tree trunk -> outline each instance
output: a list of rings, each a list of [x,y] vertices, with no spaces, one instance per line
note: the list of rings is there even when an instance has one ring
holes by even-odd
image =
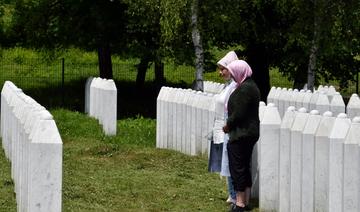
[[[164,71],[164,63],[162,61],[161,57],[157,56],[155,62],[155,82],[157,85],[161,85],[165,82]]]
[[[317,54],[318,52],[318,43],[319,37],[318,39],[319,24],[319,20],[318,13],[316,12],[318,8],[317,0],[314,0],[314,27],[312,45],[310,50],[308,67],[307,76],[307,88],[312,91],[314,90],[315,74]]]
[[[106,79],[112,79],[113,77],[112,65],[110,48],[109,44],[104,44],[98,48],[98,55],[99,67],[100,77]]]
[[[145,56],[143,57],[142,57],[140,62],[137,67],[138,71],[136,79],[136,84],[137,90],[141,91],[143,88],[145,81],[146,74],[148,66],[148,65],[150,61],[149,57]]]
[[[316,60],[317,56],[317,52],[318,48],[314,41],[313,42],[310,52],[308,68],[307,75],[307,89],[312,91],[314,90],[315,76]]]
[[[193,87],[194,90],[198,90],[202,91],[204,90],[203,86],[203,82],[204,62],[204,51],[203,49],[201,36],[198,25],[198,12],[199,0],[194,0],[192,1],[191,10],[191,20],[192,40],[194,45],[195,53],[195,64],[196,70],[195,81]]]
[[[307,72],[304,70],[307,70],[307,65],[305,62],[304,64],[300,64],[295,71],[294,81],[293,88],[293,89],[297,89],[300,90],[304,88],[304,85],[307,81]]]
[[[262,101],[266,102],[268,93],[269,93],[270,89],[270,88],[269,65],[266,48],[264,46],[260,45],[254,45],[249,47],[247,51],[247,61],[251,67],[253,72],[252,77],[257,85],[260,91],[261,95],[261,101]]]

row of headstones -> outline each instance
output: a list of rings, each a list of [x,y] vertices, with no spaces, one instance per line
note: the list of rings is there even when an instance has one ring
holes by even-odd
[[[283,117],[286,109],[290,106],[294,106],[297,108],[305,107],[309,111],[316,109],[322,114],[327,111],[332,111],[335,116],[340,113],[344,113],[346,112],[349,117],[354,117],[360,114],[360,100],[357,94],[353,94],[346,106],[342,97],[338,91],[337,93],[333,86],[319,86],[317,90],[313,92],[309,90],[302,90],[282,88],[278,87],[279,88],[272,87],[268,95],[267,99],[267,103],[274,103],[278,108],[281,117]]]
[[[212,134],[215,115],[215,100],[216,96],[210,93],[206,93],[189,89],[172,88],[168,87],[162,87],[157,98],[156,131],[156,148],[172,149],[189,155],[195,155],[207,153],[209,148],[209,138]]]
[[[296,111],[294,106],[289,106],[282,119],[275,104],[270,103],[266,106],[260,106],[260,117],[261,121],[259,146],[257,150],[259,155],[258,160],[260,177],[259,186],[259,202],[261,211],[298,212],[296,211],[355,212],[360,211],[360,153],[359,149],[360,139],[360,117],[356,117],[351,121],[344,112],[334,117],[329,110],[321,115],[316,109],[307,114],[305,107]]]
[[[89,116],[96,118],[103,127],[103,130],[106,135],[116,135],[117,125],[117,89],[115,84],[112,79],[106,79],[89,77],[86,82],[85,89],[85,113],[89,113]]]
[[[225,86],[224,84],[211,81],[205,81],[203,82],[204,84],[204,92],[207,93],[219,94],[224,88]]]
[[[13,180],[18,211],[26,211],[30,212],[47,211],[60,212],[62,203],[62,141],[55,122],[51,114],[43,107],[30,97],[26,95],[10,81],[6,81],[1,92],[1,129],[2,145],[6,157],[11,161],[11,176]]]

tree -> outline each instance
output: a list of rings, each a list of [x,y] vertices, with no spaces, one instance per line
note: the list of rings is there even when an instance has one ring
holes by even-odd
[[[324,40],[323,50],[321,56],[320,54],[321,65],[318,71],[326,79],[339,79],[341,88],[339,89],[346,88],[349,80],[354,80],[360,67],[360,61],[356,59],[356,55],[360,55],[360,22],[358,21],[360,18],[360,1],[349,0],[351,1],[336,1],[326,14],[326,20],[332,19],[331,25],[327,26],[324,37],[328,38]]]
[[[221,2],[215,1],[209,1],[203,6],[202,19],[202,24],[206,41],[211,43],[216,46],[225,47],[239,45],[243,48],[236,51],[240,58],[244,58],[251,65],[253,72],[253,77],[261,92],[261,98],[264,102],[270,89],[269,76],[269,67],[276,59],[278,54],[281,50],[283,39],[281,35],[285,23],[276,9],[276,1],[248,1],[240,0],[234,1],[226,0]]]
[[[198,14],[199,0],[193,0],[191,6],[191,22],[192,40],[194,45],[195,57],[195,61],[196,73],[194,89],[197,90],[203,91],[203,82],[204,62],[204,52],[202,42],[201,34],[199,29],[198,18]]]
[[[319,17],[321,10],[319,10],[319,0],[313,0],[314,13],[313,20],[313,37],[311,43],[309,61],[308,65],[307,80],[307,88],[312,91],[314,90],[315,75],[316,61],[317,56],[318,52],[319,38],[320,25],[319,20],[320,22]]]
[[[278,1],[258,0],[247,1],[239,0],[235,1],[225,0],[221,2],[214,1],[208,1],[202,6],[201,15],[204,42],[213,45],[226,48],[230,46],[242,46],[237,52],[239,56],[247,60],[253,69],[253,76],[261,91],[263,102],[269,90],[269,67],[278,67],[280,71],[294,81],[294,88],[302,88],[306,82],[311,87],[320,76],[328,80],[336,78],[344,82],[342,86],[346,86],[346,81],[353,78],[359,67],[359,61],[355,59],[359,52],[359,1],[326,1],[322,0],[306,1],[297,1],[282,0]],[[306,77],[309,72],[309,79]]]
[[[4,34],[4,23],[3,19],[4,15],[4,5],[2,1],[0,0],[0,47],[1,49],[1,45],[4,41],[3,42]]]
[[[126,51],[132,56],[140,58],[140,62],[137,67],[138,71],[136,82],[137,88],[141,90],[145,81],[146,72],[151,62],[155,62],[156,81],[161,82],[165,80],[163,76],[163,71],[161,43],[161,36],[160,19],[161,15],[160,10],[160,1],[156,0],[142,1],[138,0],[125,1],[129,7],[126,12],[128,19],[128,23],[126,28],[127,32],[127,36],[125,39],[127,43]]]
[[[289,12],[285,15],[287,22],[292,23],[285,36],[289,38],[285,46],[284,53],[281,58],[284,62],[280,66],[280,70],[284,73],[290,74],[293,80],[298,74],[293,73],[305,73],[305,67],[307,67],[308,77],[301,77],[301,84],[307,83],[310,90],[321,75],[325,80],[336,79],[343,82],[342,86],[346,86],[346,81],[353,79],[354,72],[359,68],[359,64],[354,57],[359,51],[359,43],[358,39],[359,35],[359,12],[360,5],[358,1],[334,1],[314,0],[309,2],[297,1],[287,1],[285,5]],[[294,87],[300,87],[295,84]]]
[[[125,45],[122,38],[125,32],[126,21],[124,13],[126,7],[122,2],[114,0],[90,0],[86,1],[76,0],[53,1],[47,0],[32,0],[28,1],[20,0],[16,0],[15,5],[15,12],[12,27],[12,36],[17,38],[17,43],[27,46],[38,48],[56,48],[58,47],[65,48],[69,46],[75,46],[90,50],[97,50],[99,58],[99,67],[100,77],[105,78],[112,78],[111,55],[111,48],[118,50]]]
[[[128,1],[129,8],[127,12],[129,19],[128,31],[129,39],[129,48],[132,55],[141,58],[138,68],[138,72],[137,83],[139,88],[143,84],[147,68],[150,62],[155,62],[155,81],[161,84],[165,79],[163,73],[163,61],[165,57],[170,58],[177,63],[193,64],[193,58],[195,57],[190,24],[191,24],[191,1],[165,0],[167,1],[153,0],[146,1],[137,0],[133,1]],[[197,32],[200,33],[199,29]]]

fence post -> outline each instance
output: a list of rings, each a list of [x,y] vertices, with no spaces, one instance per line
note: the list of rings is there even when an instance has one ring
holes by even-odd
[[[64,85],[64,58],[61,59],[62,71],[62,82],[61,86],[62,90],[62,101],[61,103],[64,108],[64,92],[65,94]]]

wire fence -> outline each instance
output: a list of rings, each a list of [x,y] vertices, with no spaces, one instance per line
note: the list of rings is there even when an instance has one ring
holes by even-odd
[[[81,63],[67,62],[66,59],[62,59],[46,63],[36,60],[31,59],[20,63],[15,63],[12,61],[0,61],[0,67],[1,73],[0,80],[1,86],[5,80],[11,80],[16,83],[20,84],[27,88],[39,85],[39,82],[56,84],[60,82],[63,78],[62,74],[64,74],[64,78],[65,82],[91,76],[95,77],[99,75],[98,67],[98,63]],[[191,84],[191,83],[194,78],[194,70],[187,66],[175,65],[166,65],[164,71],[165,78],[174,83],[183,82]],[[137,64],[131,63],[112,63],[113,73],[113,79],[121,81],[135,81],[137,74]],[[155,77],[154,68],[151,64],[148,68],[145,81],[154,81]],[[41,79],[47,79],[44,81]]]
[[[47,108],[60,107],[83,111],[85,82],[88,77],[99,77],[98,63],[86,63],[72,62],[64,58],[47,62],[40,59],[29,59],[17,61],[0,61],[0,86],[2,87],[5,81],[9,80],[41,104]],[[137,64],[129,62],[120,62],[122,63],[113,62],[112,66],[113,70],[113,77],[120,91],[127,93],[121,96],[121,101],[132,102],[127,98],[132,98],[138,94],[134,92],[137,73]],[[182,87],[190,87],[194,77],[194,71],[187,66],[171,65],[164,65],[164,76],[166,80],[165,85],[176,85]],[[145,89],[144,94],[146,99],[149,95],[150,91],[152,96],[157,94],[159,87],[154,85],[155,75],[153,64],[150,64],[145,77]]]
[[[12,81],[27,94],[31,96],[41,104],[48,108],[56,107],[60,107],[83,111],[85,82],[88,77],[95,77],[99,76],[98,64],[94,62],[83,63],[77,62],[71,62],[71,59],[61,59],[50,61],[46,61],[39,59],[14,60],[8,61],[0,60],[0,84],[1,88],[6,80]],[[138,105],[138,111],[141,106],[150,105],[150,113],[154,113],[157,93],[160,89],[159,85],[154,85],[155,78],[154,65],[150,65],[147,71],[145,81],[145,89],[140,96],[135,90],[135,85],[137,73],[137,62],[120,61],[112,62],[113,76],[118,88],[121,105],[119,113],[125,113],[126,110],[134,110],[134,105]],[[164,76],[166,81],[163,85],[173,86],[186,88],[190,87],[195,77],[195,69],[184,65],[164,64]],[[358,75],[352,80],[348,81],[348,86],[340,89],[339,84],[335,81],[328,83],[335,86],[339,92],[340,91],[344,98],[348,98],[353,93],[358,93]],[[293,82],[282,76],[277,72],[270,71],[270,86],[291,88]],[[218,77],[216,73],[205,73],[204,80],[209,80],[221,82],[221,78]],[[133,101],[134,98],[141,98],[149,101],[147,102],[141,102]],[[123,106],[126,102],[127,106]],[[328,84],[324,82],[323,85]]]

